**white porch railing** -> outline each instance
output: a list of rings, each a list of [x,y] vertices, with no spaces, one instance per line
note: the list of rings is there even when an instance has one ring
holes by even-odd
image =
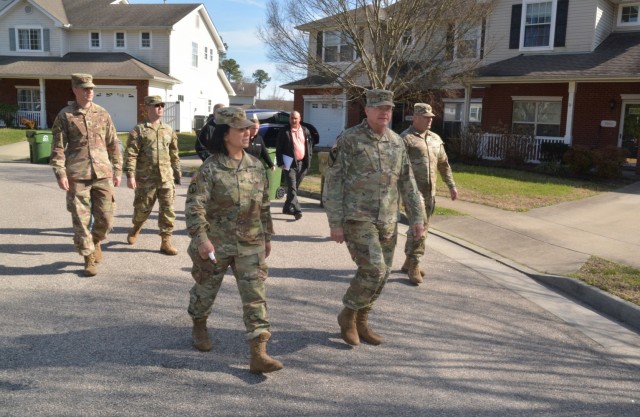
[[[540,162],[541,156],[541,145],[544,143],[560,143],[570,145],[570,141],[562,137],[545,137],[541,136],[533,137],[529,137],[521,135],[489,133],[481,133],[472,138],[478,142],[478,158],[490,160],[500,160],[504,159],[508,152],[515,152],[520,155],[524,155],[526,162],[536,163]]]
[[[17,111],[17,112],[9,114],[13,117],[7,117],[7,114],[0,114],[0,126],[7,127],[9,124],[8,120],[11,118],[13,119],[13,126],[18,127],[28,127],[20,121],[24,118],[35,122],[35,129],[39,129],[40,123],[40,111]]]

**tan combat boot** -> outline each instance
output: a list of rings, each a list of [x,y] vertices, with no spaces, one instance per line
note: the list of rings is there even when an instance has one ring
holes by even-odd
[[[90,277],[97,275],[97,268],[95,260],[94,254],[90,254],[90,255],[84,257],[85,262],[84,271],[85,276]]]
[[[419,262],[415,260],[410,260],[408,267],[408,271],[407,272],[411,283],[417,286],[423,283],[423,279],[421,271],[419,267]]]
[[[340,327],[341,331],[341,336],[345,342],[351,345],[355,346],[360,344],[357,328],[356,330],[356,315],[357,311],[349,308],[345,307],[338,316],[338,323]]]
[[[209,338],[206,325],[207,317],[193,320],[192,338],[194,347],[200,351],[207,352],[212,349],[212,344]]]
[[[143,223],[137,224],[139,223],[134,223],[132,227],[129,231],[127,237],[127,242],[132,245],[135,244],[140,233],[142,228]]]
[[[359,337],[367,343],[374,345],[379,345],[384,341],[384,337],[378,334],[371,329],[368,324],[368,315],[371,309],[370,307],[366,307],[361,309],[357,311],[356,320],[356,326]]]
[[[165,235],[161,235],[162,243],[161,242],[160,252],[165,254],[168,255],[177,255],[178,253],[177,249],[176,248],[172,246],[171,239],[171,235],[163,234]]]
[[[266,351],[266,345],[271,336],[270,332],[266,331],[250,341],[250,351],[251,355],[250,364],[250,372],[255,374],[273,372],[283,369],[283,364],[279,361],[269,356]]]
[[[93,237],[93,241],[95,248],[94,255],[95,263],[99,263],[102,261],[103,255],[102,253],[100,241],[94,238]]]
[[[407,257],[402,267],[401,268],[401,272],[407,273],[409,269],[409,264],[410,266],[411,259]],[[424,270],[420,269],[420,273],[422,277],[425,277],[426,274]]]

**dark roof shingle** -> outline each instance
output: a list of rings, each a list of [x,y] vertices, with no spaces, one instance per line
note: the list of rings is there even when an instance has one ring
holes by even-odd
[[[528,79],[535,78],[577,79],[584,78],[634,78],[640,76],[640,32],[631,32],[627,33],[614,33],[607,37],[592,53],[521,55],[485,66],[478,69],[476,78],[519,77]]]

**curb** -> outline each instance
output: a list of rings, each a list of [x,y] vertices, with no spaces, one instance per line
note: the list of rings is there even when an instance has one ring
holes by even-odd
[[[512,260],[503,257],[497,254],[476,246],[471,243],[449,235],[431,227],[429,233],[488,258],[492,259],[525,275],[549,288],[556,290],[576,301],[591,308],[596,311],[626,325],[636,332],[640,332],[640,306],[636,305],[581,281],[577,279],[563,276],[543,274],[533,270]],[[401,219],[406,223],[406,216]]]

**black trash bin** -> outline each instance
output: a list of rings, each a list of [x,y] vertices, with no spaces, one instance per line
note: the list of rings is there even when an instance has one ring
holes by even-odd
[[[48,164],[51,153],[52,143],[53,138],[52,135],[52,131],[48,130],[27,130],[26,133],[27,138],[30,145],[30,162],[36,164]]]

